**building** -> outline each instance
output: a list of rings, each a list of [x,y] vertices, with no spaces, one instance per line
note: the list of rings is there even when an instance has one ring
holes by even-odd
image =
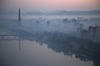
[[[97,35],[100,36],[100,26],[98,27],[97,28]]]
[[[100,26],[94,26],[96,27],[89,26],[89,35],[95,37],[96,37],[100,36]]]
[[[84,31],[84,24],[77,24],[76,27],[77,27],[77,31],[81,34],[82,31]]]
[[[84,29],[84,24],[80,24],[80,29]]]

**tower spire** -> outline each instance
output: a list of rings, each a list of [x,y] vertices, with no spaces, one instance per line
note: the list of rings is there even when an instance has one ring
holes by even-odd
[[[21,11],[19,7],[18,19],[20,22],[21,20]]]

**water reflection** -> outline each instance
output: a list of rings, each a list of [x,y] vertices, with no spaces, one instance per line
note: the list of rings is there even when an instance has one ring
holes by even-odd
[[[79,66],[100,66],[100,47],[99,43],[91,41],[91,40],[84,39],[75,37],[64,33],[54,32],[46,32],[42,33],[34,33],[34,36],[31,36],[31,38],[26,38],[28,34],[28,36],[29,36],[28,32],[26,36],[21,36],[17,34],[16,33],[17,37],[15,36],[10,35],[12,34],[4,35],[6,36],[2,38],[4,39],[0,39],[1,51],[0,50],[1,54],[1,61],[0,65],[3,66],[8,66],[14,59],[15,61],[13,62],[15,63],[9,66],[13,66],[15,64],[20,64],[17,66],[27,66],[27,64],[30,64],[32,66],[36,65],[41,66],[41,65],[44,66],[52,65],[53,66],[64,66],[68,65],[69,66],[74,66],[72,65],[76,66],[81,65]],[[11,60],[7,57],[9,57],[9,53],[12,54],[11,56],[15,56],[11,58],[15,58]],[[18,56],[17,56],[18,54],[20,51],[22,54]],[[41,56],[42,57],[42,55],[44,60],[40,60]],[[6,58],[6,61],[10,60],[10,62],[5,62],[4,58],[5,60]],[[18,45],[18,49],[14,46]],[[27,55],[23,55],[24,52]],[[62,56],[62,52],[64,55],[66,56]],[[20,57],[20,62],[18,62],[18,61]],[[14,54],[13,53],[17,54],[17,55],[12,55]],[[30,41],[23,40],[26,39]],[[16,44],[16,40],[17,42],[19,44]],[[81,59],[81,61],[85,61],[84,62],[80,62]],[[92,64],[91,60],[92,62],[93,60],[93,65]],[[43,46],[39,46],[39,44],[41,45]],[[4,65],[6,64],[8,63],[8,65]],[[36,46],[32,45],[35,44]],[[52,49],[53,51],[49,50]],[[22,63],[27,62],[24,64]],[[57,54],[55,54],[56,51]],[[30,58],[32,60],[29,60]],[[15,50],[17,49],[18,51]],[[36,53],[35,55],[33,54]],[[36,57],[35,59],[33,58]],[[33,63],[34,60],[34,65]],[[54,50],[55,52],[53,52]],[[26,60],[27,58],[28,60]],[[78,60],[79,58],[80,60]],[[9,36],[11,37],[8,37]],[[21,49],[22,48],[24,49]],[[51,49],[48,49],[49,48]],[[40,51],[41,50],[43,51]],[[58,54],[59,53],[61,54]],[[6,54],[8,55],[5,55]],[[3,56],[4,55],[6,56]],[[37,58],[39,59],[36,59]],[[44,59],[45,58],[47,59]],[[53,59],[50,59],[51,58]],[[69,62],[70,61],[72,62]],[[60,63],[62,64],[59,64]]]
[[[99,66],[100,64],[99,65],[100,61],[100,43],[91,41],[91,40],[86,39],[78,38],[65,34],[59,33],[58,32],[53,34],[49,33],[44,33],[44,36],[41,37],[42,41],[41,40],[37,40],[37,41],[42,42],[43,41],[44,44],[45,42],[48,46],[48,48],[49,48],[56,52],[63,52],[65,56],[66,55],[70,55],[70,56],[74,54],[75,54],[75,57],[78,58],[83,61],[89,61],[93,60],[94,64],[94,66]],[[47,39],[44,39],[45,38]]]
[[[21,51],[21,39],[19,39],[19,51]]]
[[[4,41],[2,40],[8,41],[17,40],[19,44],[19,51],[21,51],[21,38],[18,37],[7,33],[2,31],[0,31],[0,41]]]

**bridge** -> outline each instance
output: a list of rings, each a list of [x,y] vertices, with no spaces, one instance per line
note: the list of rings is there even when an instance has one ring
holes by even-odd
[[[21,39],[19,37],[8,34],[9,35],[6,34],[4,35],[0,35],[0,41],[6,40],[10,41],[8,40],[17,40],[19,45],[19,51],[21,51]]]

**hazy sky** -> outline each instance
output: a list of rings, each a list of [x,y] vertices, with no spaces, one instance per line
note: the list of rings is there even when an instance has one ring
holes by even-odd
[[[100,9],[100,0],[8,0],[7,3],[8,4],[7,7],[9,5],[12,9],[13,7],[16,8],[20,8],[30,10],[34,10],[35,8],[40,9],[51,10],[56,9],[71,10],[91,10]]]

